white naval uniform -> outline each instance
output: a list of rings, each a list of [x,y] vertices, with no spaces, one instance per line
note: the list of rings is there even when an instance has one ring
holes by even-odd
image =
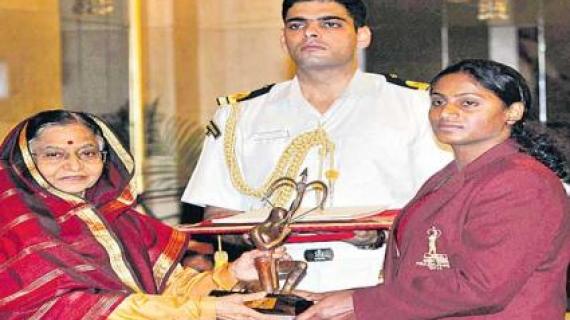
[[[241,108],[236,133],[235,151],[241,171],[249,186],[260,187],[274,168],[283,151],[296,136],[321,126],[335,145],[334,167],[339,173],[330,205],[337,207],[360,206],[382,206],[388,208],[401,208],[411,199],[424,181],[453,158],[451,153],[442,149],[435,141],[428,121],[429,97],[425,91],[412,89],[390,83],[384,76],[357,71],[346,90],[324,114],[320,114],[302,95],[297,78],[275,85],[268,93],[240,103]],[[233,186],[226,166],[223,145],[223,131],[230,112],[230,107],[223,107],[216,114],[214,120],[221,130],[222,136],[216,139],[211,136],[206,138],[204,148],[194,172],[182,197],[182,201],[203,206],[207,205],[243,211],[262,207],[263,203],[258,199],[241,194]],[[302,281],[298,288],[321,292],[376,284],[379,270],[383,261],[383,250],[375,250],[375,260],[367,250],[355,249],[363,252],[360,258],[358,252],[353,256],[335,254],[336,265],[330,267],[318,262],[310,263],[307,275]],[[329,169],[328,156],[323,164],[316,147],[308,155],[300,169],[308,168],[309,181],[324,178],[317,176],[321,168]],[[288,251],[295,259],[302,258],[306,244],[288,245]],[[351,274],[352,281],[336,281]]]

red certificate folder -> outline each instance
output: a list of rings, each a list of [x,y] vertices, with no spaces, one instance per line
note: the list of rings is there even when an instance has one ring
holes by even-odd
[[[287,242],[304,242],[331,241],[347,239],[353,237],[353,231],[360,230],[385,230],[390,228],[399,210],[385,210],[374,215],[352,220],[334,221],[296,222],[290,225],[294,234],[288,238]],[[208,234],[212,235],[225,234],[240,234],[247,233],[255,224],[248,223],[242,224],[213,223],[209,220],[197,224],[183,225],[178,226],[177,229],[192,234]]]

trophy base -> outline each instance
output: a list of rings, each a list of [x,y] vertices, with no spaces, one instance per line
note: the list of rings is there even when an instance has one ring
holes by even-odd
[[[313,305],[313,302],[294,295],[274,294],[268,294],[265,298],[257,300],[245,302],[244,304],[249,307],[252,308],[261,313],[283,316],[283,319],[294,319],[295,316],[303,312],[311,306]],[[210,293],[210,296],[223,296],[237,293],[235,292],[215,290]]]

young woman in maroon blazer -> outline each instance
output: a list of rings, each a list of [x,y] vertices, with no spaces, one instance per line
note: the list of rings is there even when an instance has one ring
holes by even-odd
[[[563,156],[542,136],[531,133],[525,126],[524,121],[530,107],[530,92],[522,76],[510,67],[489,60],[466,60],[442,70],[431,82],[431,108],[429,116],[434,131],[440,141],[451,145],[456,159],[428,180],[396,220],[390,237],[385,265],[385,283],[379,286],[321,296],[317,304],[302,315],[298,319],[464,319],[563,319],[566,306],[565,278],[570,258],[570,217],[569,202],[561,181],[569,182],[570,178]]]

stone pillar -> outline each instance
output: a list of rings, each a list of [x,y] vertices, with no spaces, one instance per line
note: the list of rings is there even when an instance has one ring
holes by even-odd
[[[488,32],[489,56],[490,59],[506,64],[518,70],[519,63],[518,42],[518,28],[514,25],[498,25],[500,26],[489,25]]]

